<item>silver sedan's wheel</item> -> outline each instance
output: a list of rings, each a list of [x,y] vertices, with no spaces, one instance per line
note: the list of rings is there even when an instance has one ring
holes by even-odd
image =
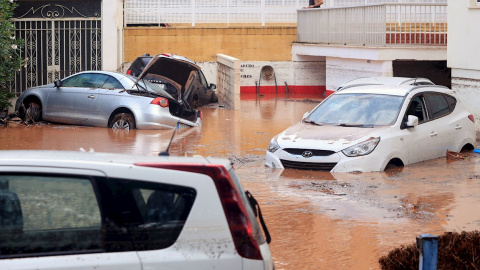
[[[41,110],[40,105],[34,102],[29,102],[26,106],[24,120],[27,124],[30,123],[34,123],[39,121],[41,117]]]
[[[134,119],[132,115],[128,113],[118,113],[120,114],[115,115],[110,125],[111,129],[121,129],[126,130],[135,129],[135,123]]]

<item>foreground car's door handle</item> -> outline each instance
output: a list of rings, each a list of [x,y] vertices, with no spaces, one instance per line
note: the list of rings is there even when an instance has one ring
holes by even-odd
[[[437,136],[438,134],[436,132],[432,131],[430,134],[431,137]]]
[[[89,94],[88,99],[95,99],[96,96],[94,95],[90,95]]]
[[[454,128],[457,130],[462,129],[462,126],[458,125]]]

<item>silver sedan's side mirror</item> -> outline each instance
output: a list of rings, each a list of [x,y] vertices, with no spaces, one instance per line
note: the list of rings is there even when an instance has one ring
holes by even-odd
[[[418,125],[419,120],[417,116],[412,115],[408,115],[407,120],[406,126],[409,127],[414,127]]]
[[[61,87],[62,83],[61,80],[58,79],[54,81],[54,86],[57,87]]]

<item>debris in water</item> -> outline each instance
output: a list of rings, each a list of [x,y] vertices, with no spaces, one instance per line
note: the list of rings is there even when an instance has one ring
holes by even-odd
[[[452,151],[447,150],[446,155],[447,155],[447,159],[452,159],[456,160],[465,159],[469,157],[469,155],[468,154],[460,153]]]

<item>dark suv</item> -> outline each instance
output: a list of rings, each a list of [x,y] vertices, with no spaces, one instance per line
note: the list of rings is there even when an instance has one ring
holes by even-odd
[[[217,85],[208,83],[200,67],[196,65],[193,61],[185,57],[177,55],[164,53],[153,56],[149,54],[145,54],[135,60],[128,69],[126,73],[136,77],[141,77],[153,82],[161,85],[170,94],[179,101],[187,103],[193,108],[218,101],[215,91]]]

